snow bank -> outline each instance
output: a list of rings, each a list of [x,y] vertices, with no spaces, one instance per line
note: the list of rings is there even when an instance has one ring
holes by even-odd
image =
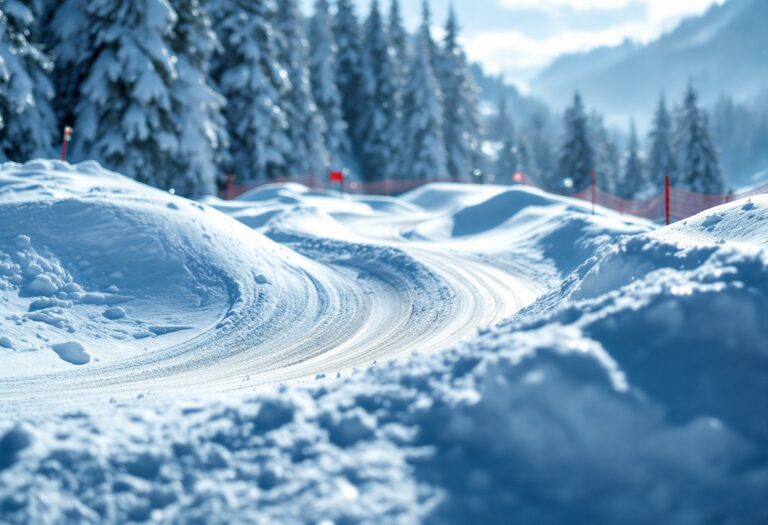
[[[768,249],[760,226],[768,217],[768,202],[759,198],[722,207],[660,231],[608,217],[591,217],[575,207],[557,216],[549,204],[513,207],[516,194],[495,202],[512,208],[508,219],[446,243],[446,250],[506,242],[558,263],[563,282],[510,320],[450,350],[318,379],[314,385],[281,387],[228,398],[176,399],[150,396],[61,414],[35,415],[0,422],[0,521],[11,523],[237,522],[326,523],[617,523],[640,524],[764,523],[768,518],[768,418],[759,404],[768,397],[768,329],[763,316],[768,307]],[[345,225],[332,213],[299,204],[268,222],[266,232],[312,257],[330,257],[335,246],[340,256],[373,260],[387,253],[421,267],[395,248],[367,247],[302,230],[320,222],[343,238]],[[471,203],[437,213],[453,217],[496,197],[485,195]],[[567,260],[567,245],[583,250]]]
[[[402,196],[402,200],[415,206],[431,212],[450,212],[476,204],[506,190],[504,186],[482,185],[473,185],[449,183],[432,183],[411,191]]]
[[[284,264],[275,257],[277,247],[270,241],[205,206],[153,190],[89,163],[73,166],[56,162],[39,161],[23,165],[5,164],[0,173],[0,335],[2,339],[0,377],[18,377],[52,370],[65,372],[75,365],[94,366],[131,358],[190,340],[215,328],[225,317],[234,315],[246,296],[261,288],[253,279],[253,272],[270,276]]]

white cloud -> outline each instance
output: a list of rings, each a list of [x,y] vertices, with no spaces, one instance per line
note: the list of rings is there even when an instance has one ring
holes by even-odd
[[[625,38],[648,39],[647,29],[640,24],[631,23],[599,31],[564,31],[547,38],[535,39],[515,30],[504,31],[482,32],[464,40],[470,59],[489,64],[499,64],[499,69],[522,69],[544,65],[559,55],[566,53],[587,51],[596,47],[607,45],[619,45]]]
[[[700,11],[712,4],[714,0],[500,0],[501,6],[513,9],[531,9],[544,10],[568,8],[576,10],[613,10],[625,8],[632,4],[643,4],[649,7],[649,11],[659,16],[672,16]]]
[[[595,9],[599,10],[612,9],[619,9],[625,7],[630,4],[631,0],[501,0],[501,5],[508,8],[515,9],[547,9],[568,7],[577,10],[590,10]]]
[[[527,8],[554,13],[566,7],[578,10],[612,10],[624,8],[633,3],[646,4],[646,16],[641,19],[628,20],[601,30],[579,30],[567,28],[567,19],[558,21],[566,28],[550,36],[534,38],[517,29],[481,32],[466,38],[465,43],[469,57],[486,65],[489,70],[500,72],[534,71],[541,68],[563,53],[584,52],[602,46],[615,46],[627,39],[643,42],[653,40],[684,16],[701,13],[714,3],[721,3],[725,0],[500,0],[502,6],[510,8]]]

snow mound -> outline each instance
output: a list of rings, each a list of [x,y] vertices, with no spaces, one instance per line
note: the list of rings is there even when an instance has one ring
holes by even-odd
[[[431,183],[404,194],[401,199],[410,204],[431,212],[448,212],[473,205],[504,191],[506,187],[487,185],[479,185],[475,186],[463,184],[447,183]]]
[[[265,228],[272,219],[299,210],[314,210],[329,216],[342,215],[370,215],[376,213],[378,208],[390,209],[394,208],[385,201],[380,202],[374,199],[355,197],[332,192],[317,192],[297,183],[276,183],[262,186],[246,193],[232,201],[226,201],[213,197],[207,197],[201,201],[213,208],[229,215],[250,228],[258,230]]]
[[[615,219],[614,213],[599,214],[595,217],[586,217],[591,214],[589,206],[580,201],[547,194],[535,189],[520,187],[510,188],[495,187],[492,191],[469,193],[474,198],[465,203],[458,199],[452,200],[447,214],[439,214],[432,219],[419,224],[408,233],[409,237],[431,240],[444,240],[499,233],[508,236],[520,231],[525,236],[530,233],[526,229],[551,220],[559,228],[562,217],[579,217],[583,223],[592,222],[610,230],[612,225],[620,224],[629,231],[630,224],[636,232],[642,226],[649,227],[641,222],[628,218],[622,221],[606,220],[606,216]],[[437,188],[432,191],[442,196],[446,193]],[[434,184],[423,188],[426,193],[431,195],[430,189]]]
[[[56,162],[36,161],[25,165],[5,164],[0,171],[0,334],[2,338],[0,377],[21,376],[80,365],[126,360],[198,337],[235,313],[244,296],[258,286],[252,279],[253,269],[268,276],[280,266],[272,253],[276,247],[265,238],[202,205],[153,190],[90,163],[74,166]]]
[[[668,236],[677,235],[680,239],[691,238],[702,241],[722,242],[726,241],[747,243],[755,245],[768,246],[768,195],[759,195],[751,198],[721,206],[712,210],[706,211],[672,226],[664,235]]]

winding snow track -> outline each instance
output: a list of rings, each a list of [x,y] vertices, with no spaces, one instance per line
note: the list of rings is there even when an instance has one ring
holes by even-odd
[[[323,239],[300,233],[275,233],[273,239],[303,256],[301,265],[290,266],[268,285],[278,292],[268,295],[254,290],[238,290],[233,297],[236,309],[192,339],[169,347],[114,362],[43,374],[11,377],[0,382],[0,398],[6,406],[23,407],[78,404],[87,399],[120,399],[148,393],[218,393],[245,390],[268,384],[311,379],[319,374],[334,374],[414,352],[424,353],[441,350],[509,316],[533,301],[542,291],[543,286],[482,260],[478,255],[454,245],[405,240],[400,232],[424,219],[383,215],[372,217],[348,217],[340,221],[353,233],[354,240]],[[278,293],[282,289],[302,290],[301,295]]]

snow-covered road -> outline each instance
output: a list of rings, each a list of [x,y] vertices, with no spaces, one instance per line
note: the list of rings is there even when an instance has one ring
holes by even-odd
[[[242,391],[268,384],[314,379],[318,375],[334,375],[400,356],[442,350],[506,318],[535,300],[545,289],[544,278],[537,280],[529,268],[518,270],[503,258],[489,259],[462,242],[413,238],[408,232],[423,222],[439,221],[467,204],[451,194],[450,186],[430,193],[428,207],[399,204],[391,198],[368,202],[334,194],[311,194],[304,187],[266,187],[233,204],[212,200],[208,203],[235,217],[265,213],[270,219],[255,227],[278,245],[220,215],[198,219],[203,242],[226,232],[233,243],[216,249],[227,261],[200,260],[190,264],[198,247],[185,240],[182,269],[213,274],[214,282],[198,294],[206,305],[189,326],[151,332],[151,346],[136,349],[135,341],[144,341],[143,332],[131,327],[133,337],[111,337],[75,327],[65,344],[79,344],[93,360],[82,366],[56,359],[46,344],[17,353],[19,368],[3,370],[0,386],[1,406],[14,410],[135,397],[139,395]],[[147,214],[187,207],[169,196],[119,180],[101,189],[109,197],[129,195],[132,207],[139,201]],[[67,171],[62,175],[71,179],[70,209],[90,206],[87,170]],[[220,253],[250,239],[262,248],[252,261],[242,254]],[[130,313],[140,291],[124,281],[118,289],[130,299],[118,300]],[[156,229],[171,235],[181,226],[160,216]],[[44,248],[57,262],[62,255],[55,238],[46,240]],[[51,204],[49,192],[29,191],[29,202]],[[37,333],[37,342],[59,344],[60,334]],[[164,239],[155,239],[165,253],[153,264],[160,265],[173,249]],[[176,320],[185,320],[185,303],[171,304]],[[491,194],[462,194],[463,201],[481,202]],[[71,309],[59,313],[74,327],[78,314]],[[125,230],[126,221],[108,210],[116,218],[111,227]],[[168,315],[168,304],[162,310],[143,312],[145,316]],[[85,312],[81,324],[85,328],[97,314]],[[37,232],[19,229],[18,233],[38,240]],[[33,352],[42,352],[46,359],[30,361]],[[34,178],[34,168],[15,175]],[[49,328],[23,319],[24,326]],[[126,242],[135,242],[136,232],[128,232]],[[63,273],[75,273],[60,260]],[[260,272],[265,263],[273,272]],[[49,173],[43,180],[56,183]],[[108,228],[99,235],[113,235]],[[54,198],[53,208],[63,199]]]

